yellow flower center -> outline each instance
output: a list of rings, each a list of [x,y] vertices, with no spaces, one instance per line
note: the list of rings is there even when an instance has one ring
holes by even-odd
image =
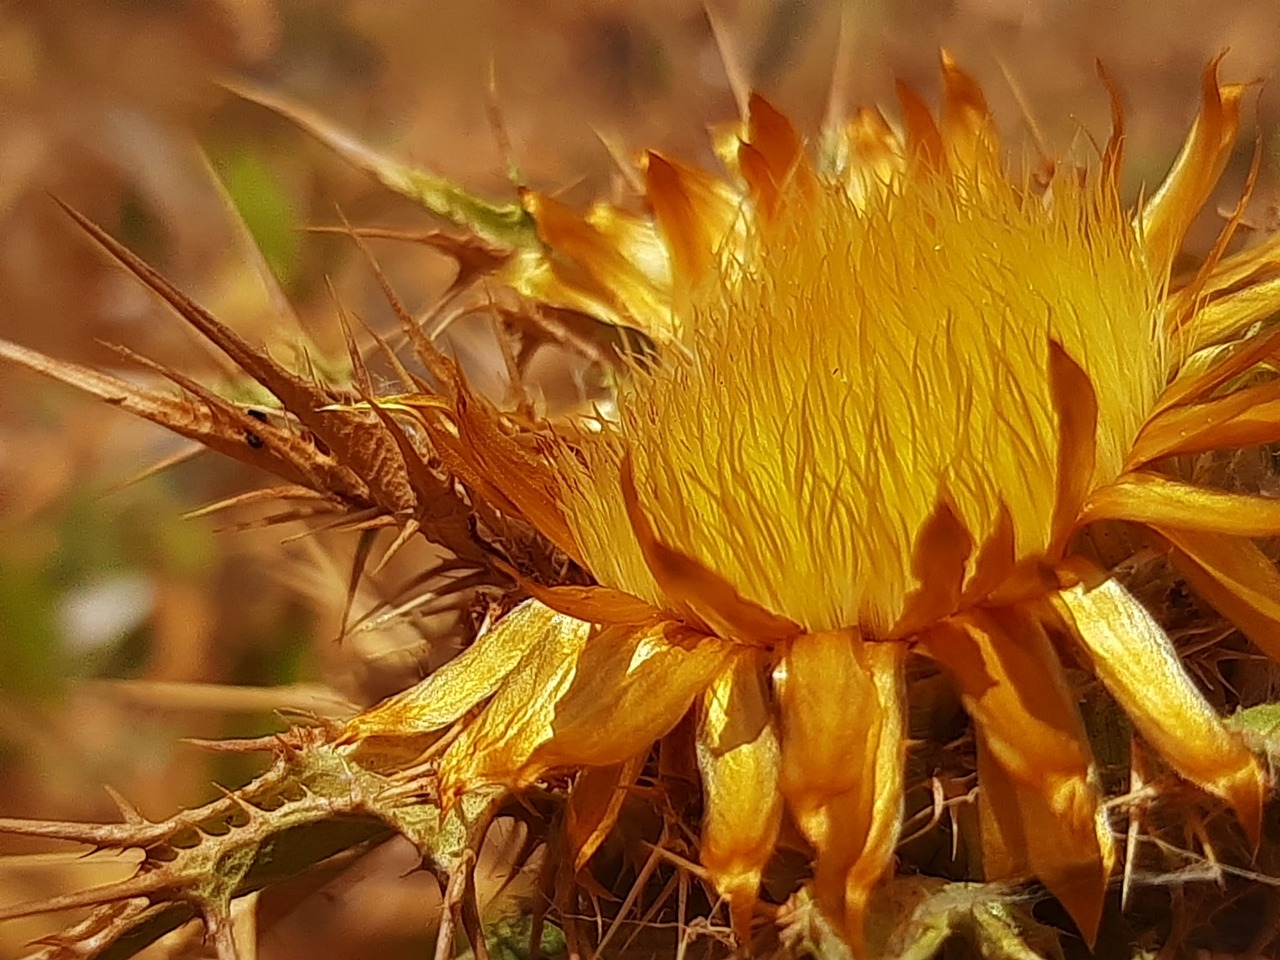
[[[683,322],[687,341],[651,371],[637,373],[619,400],[620,417],[561,456],[570,522],[588,564],[602,583],[663,603],[631,532],[619,490],[619,465],[631,458],[641,502],[660,539],[728,579],[745,596],[813,631],[856,625],[872,636],[888,632],[919,585],[912,559],[922,529],[944,498],[978,546],[993,535],[1003,509],[1012,520],[1016,558],[1036,557],[1050,551],[1062,437],[1050,381],[1051,341],[1056,341],[1091,381],[1098,408],[1094,486],[1112,480],[1162,385],[1162,350],[1156,323],[1162,289],[1116,196],[1094,182],[1060,176],[1045,195],[1006,180],[993,148],[979,146],[967,171],[905,175],[867,190],[829,181],[786,188],[775,217],[747,215],[746,241],[723,255],[713,278],[695,292]]]

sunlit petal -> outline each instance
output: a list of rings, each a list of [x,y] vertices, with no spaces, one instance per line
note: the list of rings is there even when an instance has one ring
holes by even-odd
[[[1188,228],[1216,184],[1228,160],[1238,132],[1240,101],[1245,90],[1241,85],[1221,85],[1216,77],[1220,56],[1205,70],[1202,81],[1202,100],[1200,112],[1181,152],[1163,183],[1146,204],[1141,217],[1143,239],[1150,261],[1162,270],[1168,270]]]
[[[606,765],[627,759],[671,730],[720,670],[733,649],[729,643],[669,621],[638,628],[623,626],[602,629],[588,640],[577,659],[575,676],[555,705],[551,735],[540,744],[528,762],[528,771],[574,765]]]
[[[583,634],[588,625],[562,615],[535,600],[529,600],[512,610],[466,649],[421,682],[353,718],[344,728],[343,741],[352,742],[375,736],[410,736],[442,729],[489,698],[527,654],[542,644],[557,646],[556,637]]]
[[[517,786],[529,781],[537,772],[529,773],[529,759],[537,748],[553,737],[556,708],[575,678],[579,658],[592,630],[592,625],[556,614],[553,625],[508,674],[479,718],[465,726],[440,761],[441,795],[447,800],[456,797],[466,790],[493,783]],[[621,762],[629,755],[624,753],[610,762]]]
[[[646,157],[644,165],[646,193],[663,236],[670,247],[678,278],[686,286],[700,281],[710,269],[723,244],[729,236],[733,222],[739,215],[739,202],[721,180],[705,172],[651,152]]]
[[[750,924],[764,867],[772,855],[781,822],[783,805],[778,789],[780,752],[773,714],[764,682],[764,661],[759,653],[747,649],[733,656],[702,696],[697,738],[697,751],[705,799],[700,858],[719,894],[727,899],[740,943],[749,943]]]
[[[613,298],[616,306],[629,318],[632,325],[669,340],[672,321],[671,306],[664,290],[658,289],[638,265],[624,255],[603,231],[560,201],[530,190],[523,197],[524,206],[537,223],[540,239],[579,265],[584,276],[578,282],[594,281],[597,290]]]
[[[1080,523],[1084,524],[1102,520],[1124,520],[1159,527],[1247,537],[1280,536],[1280,500],[1210,489],[1170,479],[1151,472],[1138,471],[1121,477],[1113,483],[1094,491],[1085,506]]]
[[[830,917],[842,924],[853,943],[860,943],[868,894],[890,866],[901,821],[905,749],[904,705],[901,690],[904,649],[897,643],[868,644],[850,630],[804,636],[793,642],[775,674],[782,728],[782,789],[797,824],[818,852],[814,891]]]
[[[1217,449],[1240,448],[1270,443],[1280,439],[1280,382],[1271,382],[1241,389],[1202,403],[1179,406],[1157,414],[1145,424],[1125,464],[1132,469],[1165,457],[1199,453]]]
[[[1078,563],[1071,572],[1083,579],[1056,595],[1056,604],[1072,632],[1080,639],[1091,658],[1095,672],[1143,736],[1178,773],[1232,805],[1249,836],[1255,840],[1260,836],[1264,778],[1260,764],[1238,735],[1227,729],[1184,670],[1170,639],[1143,606],[1114,579],[1106,578]]]
[[[1100,796],[1086,733],[1072,692],[1047,635],[1035,620],[1014,610],[969,614],[961,624],[939,626],[926,637],[922,648],[948,670],[973,721],[981,749],[980,786],[988,808],[982,819],[989,880],[1026,869],[1039,877],[1071,913],[1087,940],[1095,936],[1114,853],[1109,835],[1099,825]]]

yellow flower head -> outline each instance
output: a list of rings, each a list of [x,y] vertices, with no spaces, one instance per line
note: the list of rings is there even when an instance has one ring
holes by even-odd
[[[1277,345],[1250,326],[1280,308],[1275,240],[1226,257],[1237,214],[1203,268],[1189,278],[1170,273],[1185,231],[1218,179],[1235,139],[1241,88],[1218,84],[1215,63],[1205,74],[1200,116],[1165,184],[1134,212],[1118,198],[1122,118],[1094,169],[1009,176],[980,90],[944,56],[945,103],[938,119],[904,89],[902,135],[874,111],[859,112],[814,162],[790,124],[759,97],[723,152],[731,175],[724,180],[652,153],[641,163],[651,220],[599,205],[584,217],[535,192],[523,197],[545,248],[508,266],[511,284],[549,305],[594,304],[647,330],[659,346],[655,362],[635,367],[618,393],[616,416],[603,413],[521,439],[441,366],[450,400],[422,415],[444,457],[483,498],[527,519],[593,577],[592,587],[526,583],[532,596],[438,675],[351,722],[348,739],[441,729],[468,715],[439,763],[444,798],[492,783],[520,789],[554,768],[581,771],[570,805],[570,859],[581,867],[619,809],[612,799],[692,707],[705,802],[701,859],[744,931],[785,814],[815,849],[814,896],[854,944],[861,940],[868,894],[891,867],[903,807],[907,651],[923,651],[946,671],[975,723],[985,873],[990,878],[1039,876],[1092,938],[1115,854],[1089,745],[1058,647],[1071,642],[1152,746],[1183,776],[1231,805],[1256,839],[1265,779],[1259,763],[1192,685],[1163,629],[1120,584],[1080,552],[1078,532],[1095,521],[1133,521],[1171,552],[1189,578],[1271,656],[1280,653],[1280,577],[1248,538],[1280,533],[1280,503],[1194,487],[1150,468],[1174,455],[1280,440],[1277,382],[1237,386]]]
[[[684,347],[635,377],[619,399],[620,419],[561,457],[567,514],[590,569],[604,583],[663,604],[636,542],[619,494],[621,464],[632,461],[642,509],[662,540],[730,580],[744,596],[813,632],[856,625],[868,637],[900,636],[921,590],[943,589],[919,569],[916,546],[940,510],[977,546],[1012,532],[1016,558],[1046,557],[1063,546],[1054,518],[1064,460],[1063,405],[1097,404],[1096,463],[1064,462],[1089,489],[1115,479],[1162,383],[1164,346],[1158,307],[1164,280],[1147,262],[1110,183],[1061,178],[1049,196],[1004,178],[995,139],[983,137],[939,171],[919,170],[881,181],[856,168],[841,176],[815,176],[802,156],[785,172],[770,214],[751,201],[739,212],[744,234],[721,246],[714,271],[697,284],[680,315]],[[962,584],[968,587],[979,572],[971,563]]]

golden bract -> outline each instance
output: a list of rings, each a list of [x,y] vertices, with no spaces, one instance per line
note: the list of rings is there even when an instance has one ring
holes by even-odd
[[[1121,585],[1072,548],[1075,533],[1096,520],[1136,521],[1169,547],[1193,583],[1270,655],[1280,654],[1280,577],[1248,537],[1280,534],[1280,503],[1189,486],[1148,467],[1171,455],[1280,440],[1277,382],[1231,388],[1278,346],[1249,327],[1280,307],[1276,240],[1225,257],[1235,217],[1207,262],[1192,278],[1170,276],[1185,231],[1215,185],[1236,138],[1241,88],[1217,83],[1215,63],[1205,74],[1200,115],[1167,181],[1140,210],[1124,211],[1116,192],[1123,144],[1121,117],[1094,171],[1061,170],[1045,184],[1005,173],[982,93],[944,56],[945,101],[939,119],[904,90],[902,137],[869,110],[834,135],[835,166],[815,166],[791,126],[759,98],[726,155],[725,181],[651,153],[643,165],[652,222],[598,205],[586,218],[537,193],[524,197],[546,249],[509,265],[506,280],[546,304],[598,303],[655,337],[661,357],[619,390],[617,417],[556,426],[531,449],[500,428],[500,417],[444,371],[449,402],[423,416],[467,484],[532,524],[595,577],[596,587],[526,585],[533,595],[446,669],[350,723],[347,739],[422,733],[463,721],[439,765],[444,798],[495,783],[518,790],[556,767],[583,771],[570,803],[571,862],[581,868],[619,809],[602,801],[635,779],[652,745],[693,709],[706,809],[700,857],[744,933],[785,811],[815,850],[813,889],[819,904],[857,945],[871,889],[890,870],[901,819],[906,745],[904,660],[912,645],[937,660],[953,681],[976,729],[984,867],[988,879],[1039,876],[1092,938],[1115,855],[1088,740],[1055,643],[1072,641],[1138,730],[1177,772],[1233,806],[1250,837],[1258,838],[1265,777],[1260,765],[1193,686],[1163,630]]]

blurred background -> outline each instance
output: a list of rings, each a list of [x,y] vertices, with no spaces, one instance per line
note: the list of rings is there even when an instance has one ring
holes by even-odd
[[[1108,99],[1094,69],[1099,59],[1125,95],[1129,125],[1127,180],[1131,197],[1165,173],[1194,114],[1204,65],[1225,49],[1224,76],[1253,83],[1242,144],[1224,180],[1219,207],[1234,205],[1258,134],[1263,174],[1248,218],[1254,227],[1274,227],[1280,156],[1280,6],[1272,0],[1235,1],[819,0],[606,0],[309,0],[0,2],[0,336],[65,359],[118,369],[117,342],[218,385],[228,370],[177,320],[77,232],[49,194],[85,212],[233,327],[323,370],[343,350],[326,278],[344,304],[378,326],[386,314],[369,272],[347,238],[305,232],[341,220],[420,231],[436,224],[411,203],[388,192],[274,114],[227,93],[219,79],[249,78],[318,110],[374,147],[429,167],[485,195],[511,197],[506,163],[487,110],[496,102],[524,181],[580,204],[620,187],[605,140],[662,149],[713,166],[705,126],[733,115],[734,103],[711,22],[757,86],[807,130],[815,132],[827,108],[843,12],[850,54],[840,74],[848,103],[893,104],[893,80],[903,78],[932,100],[938,92],[938,49],[945,46],[982,84],[1009,143],[1075,150],[1109,133]],[[281,729],[280,708],[335,716],[406,686],[451,653],[449,620],[424,614],[338,639],[355,538],[281,528],[229,530],[243,515],[185,521],[182,514],[266,479],[210,454],[129,484],[139,470],[185,450],[165,432],[13,368],[0,368],[0,815],[114,819],[107,784],[156,819],[244,781],[256,769],[242,758],[210,757],[180,738],[250,736]],[[262,958],[422,956],[431,935],[430,880],[406,874],[415,858],[393,844],[320,893],[302,887],[260,907]],[[127,873],[119,858],[88,859],[0,837],[0,904],[50,894]],[[448,284],[452,266],[423,248],[379,242],[374,251],[403,298],[421,308]],[[488,328],[450,330],[451,345],[479,383],[501,390],[500,364]],[[412,577],[425,556],[405,554],[357,597],[357,615]],[[0,927],[0,957],[62,923],[57,917]],[[289,316],[253,268],[251,237],[297,317]],[[1221,218],[1213,203],[1191,246],[1208,246]]]

